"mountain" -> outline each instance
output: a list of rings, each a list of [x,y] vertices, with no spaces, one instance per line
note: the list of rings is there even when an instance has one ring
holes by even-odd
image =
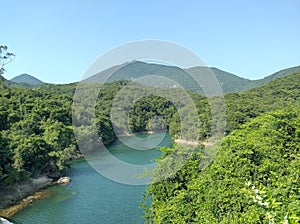
[[[297,190],[289,189],[300,189],[299,174],[300,161],[299,157],[300,145],[300,72],[292,74],[279,78],[259,87],[244,92],[225,95],[226,104],[227,136],[222,140],[222,144],[203,150],[194,151],[188,157],[174,157],[175,152],[187,153],[187,150],[176,144],[173,149],[164,149],[162,156],[157,159],[158,163],[154,171],[153,181],[147,188],[146,193],[148,197],[144,199],[146,223],[151,223],[154,219],[166,223],[271,223],[266,218],[270,211],[277,215],[269,216],[273,223],[284,223],[283,220],[293,220],[285,223],[299,223],[300,217],[299,208],[300,198]],[[186,159],[183,166],[166,179],[166,174],[174,169],[171,164],[179,164],[182,158]],[[211,152],[216,155],[210,165],[206,166],[205,162],[210,161],[209,156]],[[201,163],[207,168],[202,170]]]
[[[43,82],[36,78],[30,75],[26,74],[22,74],[20,75],[15,77],[10,80],[12,82],[28,85],[33,86],[45,84]]]
[[[293,67],[281,70],[262,79],[254,80],[245,79],[238,76],[219,69],[217,68],[212,67],[211,69],[213,73],[214,73],[220,84],[222,89],[225,94],[227,93],[242,92],[257,87],[262,86],[270,82],[279,78],[285,77],[291,74],[298,72],[300,72],[300,66],[296,66],[298,67]]]
[[[256,80],[251,80],[240,77],[236,75],[219,69],[214,67],[195,67],[184,69],[174,66],[158,64],[152,64],[139,61],[134,61],[115,66],[94,75],[85,80],[87,82],[112,82],[118,80],[133,80],[142,79],[143,76],[150,76],[148,75],[165,77],[165,80],[159,79],[150,79],[148,78],[146,82],[154,86],[162,86],[167,88],[178,87],[178,84],[188,90],[203,94],[203,90],[199,86],[192,77],[191,74],[200,77],[201,83],[206,84],[212,83],[209,81],[214,81],[211,75],[213,73],[219,82],[224,94],[245,91],[265,84],[275,79],[286,76],[289,74],[300,71],[300,66],[282,70],[262,79]],[[209,88],[214,89],[214,84]],[[173,79],[173,82],[169,81]]]
[[[154,86],[162,86],[170,88],[181,86],[186,89],[199,93],[203,93],[203,91],[194,79],[192,75],[199,77],[200,75],[200,80],[202,80],[204,84],[210,81],[211,76],[212,72],[216,75],[216,77],[220,83],[224,93],[236,92],[244,90],[244,86],[252,81],[247,79],[241,78],[235,75],[221,70],[216,68],[202,67],[195,67],[187,69],[182,69],[178,67],[159,64],[152,64],[139,61],[132,62],[112,67],[106,70],[96,74],[85,80],[87,82],[112,82],[118,80],[136,80],[141,79],[142,81],[143,76],[150,76],[148,75],[164,77],[167,79],[147,79],[145,84],[150,83]],[[106,81],[106,77],[110,77]]]
[[[262,79],[252,81],[258,86],[260,86],[265,84],[269,82],[278,78],[284,77],[288,75],[293,73],[300,72],[300,66],[295,66],[297,67],[293,67],[281,70],[277,72]]]
[[[214,74],[220,85],[222,89],[224,94],[228,93],[239,92],[246,90],[251,88],[251,80],[243,78],[228,72],[219,69],[214,67],[209,68],[205,67],[194,67],[184,70],[186,71],[201,77],[200,81],[201,80],[204,80],[211,75],[211,71]]]

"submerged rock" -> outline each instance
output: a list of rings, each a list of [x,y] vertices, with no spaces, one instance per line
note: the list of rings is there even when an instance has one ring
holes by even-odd
[[[70,177],[62,177],[56,182],[59,184],[69,184],[71,180]]]

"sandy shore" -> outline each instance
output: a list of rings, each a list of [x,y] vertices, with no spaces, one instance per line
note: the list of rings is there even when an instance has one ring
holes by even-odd
[[[175,143],[182,145],[196,146],[200,144],[199,143],[194,141],[191,141],[183,139],[175,139],[175,141],[174,139]]]
[[[174,139],[175,143],[183,145],[193,146],[197,146],[201,144],[202,145],[207,146],[205,147],[210,147],[214,145],[214,142],[210,142],[206,141],[199,143],[200,142],[191,141],[183,139],[175,139],[175,141]]]

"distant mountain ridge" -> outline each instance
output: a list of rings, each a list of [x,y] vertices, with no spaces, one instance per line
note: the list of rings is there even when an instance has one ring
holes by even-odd
[[[13,82],[21,84],[22,83],[35,86],[37,85],[41,85],[45,83],[31,75],[27,74],[23,73],[25,74],[22,74],[11,79],[10,81]]]
[[[140,61],[133,61],[131,62],[127,62],[123,64],[111,67],[84,80],[86,82],[112,82],[118,80],[135,80],[140,79],[145,76],[159,76],[176,82],[186,89],[195,92],[203,94],[203,91],[192,77],[191,74],[200,76],[200,80],[206,80],[213,73],[218,81],[224,94],[238,92],[242,92],[257,87],[261,86],[271,81],[288,75],[296,72],[300,72],[300,66],[293,67],[281,70],[263,78],[256,80],[252,80],[240,77],[236,75],[222,70],[215,67],[195,67],[184,69],[174,66],[160,64],[148,63]],[[8,81],[2,75],[0,78],[6,82],[11,82],[15,84],[30,87],[47,84],[29,74],[22,74],[15,77]],[[161,81],[163,82],[159,82],[159,86],[169,88],[180,87],[173,82]],[[151,79],[148,78],[147,83],[156,86],[158,81],[155,78]],[[107,81],[105,77],[108,77]]]
[[[283,69],[270,75],[258,80],[253,80],[253,82],[258,84],[259,85],[263,85],[267,83],[276,79],[284,77],[290,74],[295,73],[300,71],[300,66],[295,66],[297,67],[294,67]]]
[[[94,75],[84,80],[87,82],[110,82],[118,80],[135,80],[149,75],[156,76],[161,76],[173,80],[181,85],[185,89],[200,93],[203,93],[202,89],[197,84],[190,74],[200,76],[200,80],[204,80],[211,76],[212,72],[219,82],[224,94],[245,91],[265,84],[275,79],[300,71],[300,66],[290,68],[282,70],[259,80],[252,80],[240,77],[231,73],[224,71],[214,67],[196,67],[184,69],[174,66],[147,63],[139,61],[135,61],[115,66]],[[167,87],[171,88],[173,85],[169,84]],[[105,79],[108,75],[110,79]]]

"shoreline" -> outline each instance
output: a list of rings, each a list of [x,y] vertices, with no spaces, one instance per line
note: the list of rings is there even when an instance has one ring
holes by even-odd
[[[182,139],[175,139],[174,142],[181,145],[197,146],[200,144],[198,142]]]
[[[16,214],[31,204],[32,202],[46,198],[51,197],[51,192],[47,188],[56,184],[57,182],[52,179],[46,176],[42,176],[33,180],[32,177],[29,181],[18,184],[11,185],[5,186],[0,194],[0,196],[2,199],[0,202],[0,217],[9,219]],[[121,136],[116,137],[128,137],[133,136],[136,134],[151,134],[155,133],[168,132],[166,131],[159,131],[155,132],[151,131],[141,131],[143,132],[138,132],[130,134],[125,134]],[[84,159],[84,155],[80,153],[69,162],[73,162],[77,160]],[[109,144],[115,141],[117,138],[110,141],[105,142],[105,144]]]
[[[27,206],[34,201],[50,196],[49,191],[44,189],[51,185],[53,179],[49,178],[45,176],[40,177],[35,179],[30,179],[29,181],[18,184],[11,185],[5,186],[1,189],[0,195],[1,199],[0,204],[0,216],[7,218],[11,218],[15,214]]]
[[[158,133],[169,132],[166,130],[161,130],[159,131],[143,131],[131,133],[128,133],[115,136],[118,137],[128,137],[133,136],[137,134],[151,134]]]
[[[52,193],[47,189],[43,189],[36,192],[32,195],[26,197],[17,203],[13,205],[11,205],[6,208],[0,209],[0,216],[6,219],[10,219],[11,218],[17,213],[24,209],[32,203],[32,202],[50,197],[51,197]]]
[[[197,146],[202,145],[206,147],[210,147],[214,146],[215,143],[213,142],[208,141],[204,141],[199,143],[200,142],[193,141],[182,139],[175,139],[174,142],[181,145],[193,146]]]

